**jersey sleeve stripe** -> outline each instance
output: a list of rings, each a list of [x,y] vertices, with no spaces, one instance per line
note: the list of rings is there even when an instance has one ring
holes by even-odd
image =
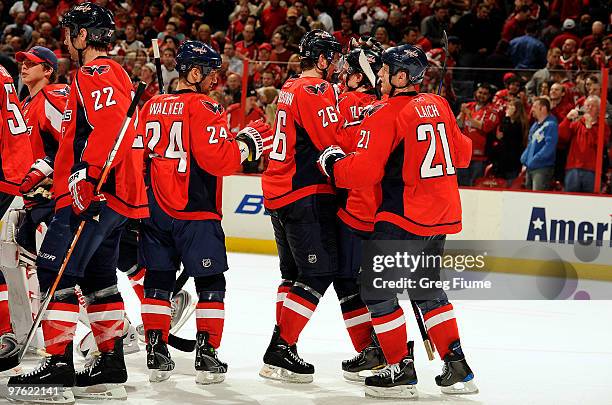
[[[53,127],[56,131],[61,132],[61,129],[63,117],[63,113],[59,111],[53,104],[48,101],[45,97],[44,106],[45,115]]]

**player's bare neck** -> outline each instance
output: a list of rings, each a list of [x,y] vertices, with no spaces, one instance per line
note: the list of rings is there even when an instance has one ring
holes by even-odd
[[[106,51],[100,51],[92,48],[88,48],[83,51],[83,64],[87,64],[97,58],[101,56],[108,56]]]
[[[301,73],[300,77],[307,77],[322,78],[322,75],[316,70],[318,69],[308,69],[310,70],[306,70]]]
[[[197,90],[195,86],[187,83],[182,80],[179,80],[179,83],[177,84],[176,91],[187,90],[195,92],[197,92]]]

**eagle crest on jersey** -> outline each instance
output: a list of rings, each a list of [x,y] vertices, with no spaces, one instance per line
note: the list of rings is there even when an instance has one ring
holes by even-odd
[[[304,89],[309,93],[315,95],[319,95],[317,94],[323,95],[329,87],[328,83],[327,82],[323,82],[316,85],[308,85],[304,86]]]
[[[382,108],[386,106],[388,104],[375,104],[373,105],[365,106],[362,113],[364,117],[367,116],[367,117],[371,116],[381,109]]]
[[[66,97],[69,96],[70,90],[70,89],[67,85],[65,88],[52,90],[51,89],[50,93],[60,96]]]
[[[206,108],[212,112],[217,115],[221,115],[224,111],[224,107],[220,104],[213,103],[209,101],[203,100],[201,100],[201,102]]]
[[[81,67],[81,71],[85,74],[90,76],[94,76],[97,74],[101,75],[110,71],[110,66],[108,65],[94,65],[90,66],[85,66]]]

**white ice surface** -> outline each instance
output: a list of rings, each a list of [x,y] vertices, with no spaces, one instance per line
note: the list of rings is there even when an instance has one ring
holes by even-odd
[[[443,368],[440,360],[428,361],[409,305],[403,304],[408,320],[408,336],[415,341],[419,397],[418,402],[428,404],[612,404],[612,301],[458,301],[453,303],[458,320],[464,350],[475,374],[480,394],[467,396],[449,396],[440,393],[433,378]],[[277,258],[263,255],[229,254],[230,269],[227,273],[226,317],[220,357],[230,365],[225,383],[212,386],[199,386],[194,383],[193,353],[171,352],[176,364],[175,373],[167,382],[149,384],[143,344],[140,352],[127,356],[129,379],[127,386],[129,404],[271,404],[288,405],[323,404],[387,404],[407,401],[398,401],[365,399],[361,385],[346,382],[342,379],[340,365],[342,360],[354,356],[333,288],[329,289],[300,338],[299,351],[304,359],[314,364],[316,370],[314,384],[296,385],[266,381],[258,376],[263,354],[267,346],[273,329],[276,291],[280,278]],[[120,274],[120,285],[129,315],[136,325],[140,323],[139,302],[124,276]],[[191,318],[179,335],[183,337],[195,338],[195,320]],[[193,282],[189,281],[187,290],[194,292]],[[101,403],[93,401],[78,401],[79,403]]]

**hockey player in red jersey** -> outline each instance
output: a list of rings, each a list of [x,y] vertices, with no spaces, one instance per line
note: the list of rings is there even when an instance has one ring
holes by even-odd
[[[9,385],[62,385],[61,401],[71,401],[74,397],[95,398],[125,398],[127,394],[122,384],[127,380],[122,341],[124,306],[118,290],[116,272],[118,244],[126,217],[139,218],[148,215],[142,170],[143,148],[137,141],[134,122],[130,123],[101,194],[96,194],[95,189],[104,164],[116,140],[132,99],[132,85],[129,77],[119,64],[107,57],[106,51],[116,29],[111,11],[92,3],[85,2],[70,9],[62,18],[65,39],[71,58],[81,64],[72,83],[62,126],[62,139],[55,159],[53,190],[57,209],[38,253],[37,264],[41,291],[47,291],[55,279],[80,220],[86,221],[78,242],[41,323],[48,355],[35,371],[9,379]],[[74,289],[78,283],[86,300],[90,323],[100,353],[85,370],[75,373],[72,357],[72,346],[78,314],[78,304]]]
[[[0,150],[0,217],[4,216],[11,204],[15,195],[19,195],[18,187],[23,177],[32,163],[32,153],[28,138],[28,129],[19,104],[12,78],[5,68],[0,65],[0,82],[2,86],[0,93],[0,141],[2,146]],[[17,366],[19,362],[18,354],[19,350],[13,331],[9,312],[8,289],[4,275],[0,271],[0,373],[10,370]]]
[[[353,358],[342,362],[343,376],[350,381],[363,381],[365,375],[386,365],[384,355],[375,337],[369,313],[359,293],[358,278],[361,262],[361,250],[362,240],[368,240],[374,226],[374,215],[381,197],[376,195],[375,186],[361,189],[354,189],[338,195],[338,245],[339,255],[338,272],[334,284],[340,303],[346,327],[354,347],[358,354]],[[339,96],[339,111],[345,119],[352,121],[346,141],[342,146],[346,151],[355,151],[358,146],[367,141],[358,131],[363,109],[377,99],[376,76],[382,65],[381,55],[383,48],[376,41],[368,37],[362,37],[359,42],[353,40],[353,48],[344,58],[342,72],[340,77],[346,91]]]
[[[338,114],[336,93],[326,78],[333,73],[341,47],[338,41],[324,30],[312,30],[305,35],[300,45],[302,73],[299,77],[287,80],[279,93],[273,146],[269,156],[270,161],[262,179],[264,205],[270,212],[279,254],[282,282],[278,289],[277,299],[276,326],[269,346],[264,356],[264,366],[260,372],[261,377],[298,382],[309,382],[313,380],[314,366],[305,362],[299,357],[295,345],[301,332],[312,315],[320,299],[337,274],[338,261],[336,219],[337,208],[334,188],[317,169],[316,160],[321,150],[345,136],[344,118]]]
[[[471,141],[459,130],[449,105],[442,97],[431,94],[417,94],[417,87],[423,79],[427,66],[427,58],[421,49],[410,45],[404,45],[387,49],[381,56],[384,64],[378,75],[382,82],[382,93],[390,95],[388,100],[376,102],[365,112],[366,116],[360,127],[370,141],[357,148],[357,153],[345,154],[339,146],[330,146],[320,156],[318,162],[322,172],[330,177],[337,187],[352,189],[377,185],[382,193],[382,200],[375,217],[373,240],[424,240],[433,253],[442,254],[445,234],[459,232],[461,228],[461,206],[456,177],[456,169],[469,165],[471,153]],[[406,342],[407,338],[404,314],[393,292],[387,292],[387,299],[367,301],[376,333],[389,365],[378,375],[366,378],[366,395],[378,397],[413,397],[417,395],[415,385],[417,381],[412,352]],[[445,364],[443,373],[436,377],[436,382],[446,393],[467,393],[476,391],[472,373],[462,352],[453,308],[442,289],[437,289],[434,299],[416,301],[424,317],[428,333]],[[459,391],[455,386],[458,382],[464,384]]]
[[[140,238],[140,253],[147,270],[144,281],[144,301],[141,309],[147,343],[147,365],[151,371],[150,382],[166,380],[174,366],[167,348],[168,333],[170,326],[170,301],[177,271],[181,261],[187,274],[193,277],[199,299],[196,310],[197,339],[195,364],[197,384],[219,383],[224,380],[227,365],[216,356],[222,337],[224,321],[225,273],[228,269],[224,236],[221,225],[222,177],[236,173],[245,159],[257,160],[263,152],[263,138],[272,139],[270,127],[262,122],[253,123],[239,131],[235,139],[230,133],[225,109],[206,94],[216,85],[217,71],[221,66],[221,56],[209,46],[199,41],[186,41],[179,47],[176,58],[180,81],[174,94],[155,96],[142,107],[140,134],[144,135],[147,155],[146,164],[150,217],[143,221]]]

